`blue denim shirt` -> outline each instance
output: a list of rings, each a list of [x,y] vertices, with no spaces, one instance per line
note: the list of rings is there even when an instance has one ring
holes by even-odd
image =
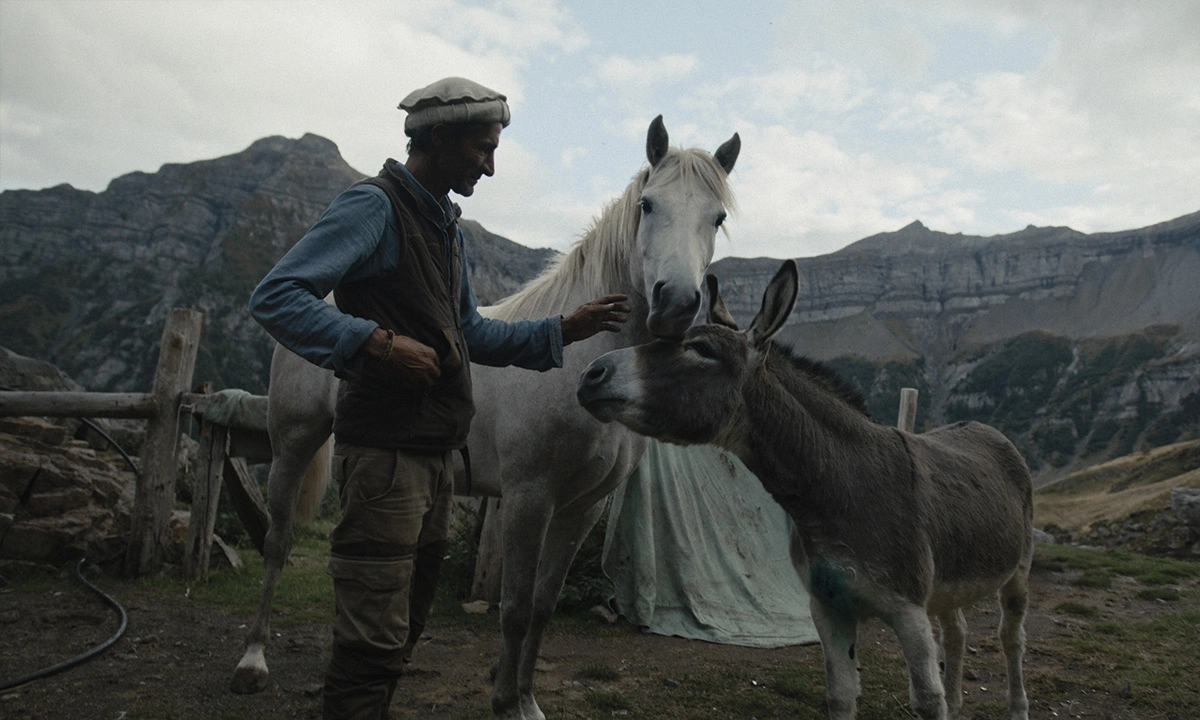
[[[364,358],[356,353],[378,324],[373,321],[348,315],[323,299],[339,284],[386,273],[398,266],[403,242],[390,202],[381,188],[361,183],[339,194],[319,219],[253,290],[249,305],[251,314],[280,344],[317,365],[334,370],[339,377],[356,376]],[[485,318],[477,311],[477,300],[470,285],[464,248],[459,311],[472,362],[496,366],[514,365],[540,371],[562,366],[563,347],[560,316],[512,322]],[[456,209],[445,196],[439,201],[426,192],[423,198],[442,213],[447,228],[457,217]],[[421,187],[402,164],[396,164],[417,187]],[[460,230],[454,241],[464,244]]]

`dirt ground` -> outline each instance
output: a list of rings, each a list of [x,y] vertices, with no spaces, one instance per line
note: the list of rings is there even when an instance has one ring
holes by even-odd
[[[60,674],[0,692],[0,718],[36,720],[133,720],[137,718],[319,718],[319,682],[328,655],[329,629],[325,623],[281,630],[267,654],[272,673],[270,689],[255,696],[233,695],[226,687],[238,659],[248,617],[229,614],[184,598],[140,593],[120,599],[128,611],[128,629],[120,640],[97,658]],[[604,628],[598,618],[593,632],[585,622],[555,625],[546,637],[536,682],[539,700],[550,718],[651,717],[644,711],[599,709],[583,697],[602,684],[605,693],[653,698],[654,702],[637,707],[663,707],[662,718],[718,717],[688,684],[721,677],[720,668],[737,668],[738,681],[755,686],[774,669],[792,665],[821,666],[819,646],[751,649],[645,634],[623,623]],[[1143,619],[1164,612],[1169,603],[1139,599],[1133,581],[1102,589],[1076,587],[1063,572],[1038,572],[1033,579],[1025,665],[1033,718],[1137,718],[1126,702],[1132,690],[1108,679],[1100,683],[1055,651],[1054,639],[1071,634],[1078,620],[1053,609],[1066,601],[1096,606],[1109,622]],[[80,585],[65,579],[60,587],[33,592],[0,586],[0,684],[81,653],[111,636],[118,625],[111,610]],[[498,652],[499,629],[471,630],[464,624],[439,622],[435,615],[427,638],[402,682],[391,712],[395,719],[488,718],[489,670]],[[963,717],[994,717],[1003,699],[1004,673],[994,631],[998,615],[993,603],[981,603],[971,611],[965,687],[968,691]],[[893,634],[875,621],[860,631],[860,656],[865,676],[875,667],[901,664]],[[873,716],[907,718],[905,687],[896,686],[894,713]],[[580,679],[582,668],[616,668],[615,676],[604,680]],[[1039,688],[1067,689],[1068,702],[1049,703],[1039,697]],[[1195,706],[1154,718],[1197,718]],[[691,708],[679,697],[699,697]],[[1186,592],[1197,592],[1197,581],[1191,580]],[[818,686],[811,697],[822,697]]]

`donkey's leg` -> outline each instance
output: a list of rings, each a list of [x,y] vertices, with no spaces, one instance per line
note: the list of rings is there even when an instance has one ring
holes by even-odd
[[[961,682],[966,640],[966,624],[965,615],[960,607],[943,613],[938,616],[942,632],[941,637],[944,659],[943,682],[949,718],[958,717],[962,704]]]
[[[945,693],[939,673],[937,650],[933,635],[932,625],[924,607],[911,603],[900,609],[889,619],[889,623],[897,634],[908,667],[911,706],[919,717],[928,720],[947,720],[947,711]]]
[[[1027,583],[1029,567],[1026,562],[1017,572],[999,591],[999,596],[1002,615],[999,628],[999,637],[1005,655],[1007,666],[1008,703],[1010,720],[1028,720],[1028,701],[1024,685],[1022,664],[1025,645],[1025,634],[1023,625],[1028,601]]]
[[[810,612],[821,643],[824,659],[827,703],[830,720],[851,720],[855,717],[857,700],[861,693],[856,641],[857,619],[850,614],[827,610],[815,597],[810,596]]]
[[[295,506],[307,468],[317,451],[328,439],[330,428],[326,422],[304,428],[296,425],[295,431],[273,438],[273,459],[268,480],[268,510],[270,518],[264,541],[264,579],[257,615],[246,637],[244,654],[237,667],[230,684],[231,691],[242,694],[258,693],[267,687],[269,672],[265,658],[265,650],[269,635],[269,618],[274,595],[282,569],[292,547]]]
[[[543,493],[529,492],[520,494],[510,493],[505,495],[501,504],[502,520],[503,574],[501,586],[501,610],[502,646],[491,699],[493,713],[504,720],[525,720],[521,705],[521,692],[529,693],[530,688],[519,688],[518,680],[523,648],[532,623],[534,586],[537,578],[539,561],[553,510]]]

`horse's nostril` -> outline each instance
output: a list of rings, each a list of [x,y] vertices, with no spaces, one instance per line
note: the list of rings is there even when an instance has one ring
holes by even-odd
[[[607,367],[602,364],[594,364],[585,371],[583,381],[583,385],[597,385],[603,382],[608,373]]]
[[[652,304],[657,307],[663,302],[663,291],[665,287],[665,281],[660,280],[655,283],[652,290]]]

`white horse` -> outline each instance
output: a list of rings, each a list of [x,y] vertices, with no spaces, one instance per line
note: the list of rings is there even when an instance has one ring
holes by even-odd
[[[534,667],[544,631],[578,546],[600,516],[603,499],[632,472],[644,453],[645,440],[618,425],[599,424],[574,399],[576,376],[591,359],[610,350],[664,337],[679,337],[691,325],[700,306],[702,281],[714,251],[715,237],[733,200],[727,180],[741,147],[736,133],[713,153],[670,147],[661,115],[650,124],[646,145],[649,166],[638,172],[623,194],[609,204],[575,246],[525,288],[482,313],[508,321],[567,313],[595,297],[617,293],[629,295],[630,320],[620,333],[603,333],[565,348],[563,369],[543,374],[510,368],[472,367],[477,412],[468,442],[472,466],[471,493],[501,497],[503,565],[501,596],[502,645],[492,696],[493,713],[509,720],[543,720],[532,691]],[[268,490],[271,521],[264,547],[265,575],[261,604],[231,686],[238,693],[265,689],[268,672],[264,656],[273,593],[291,545],[295,510],[304,472],[331,432],[336,382],[331,374],[277,347],[271,366],[269,425],[274,456]]]

